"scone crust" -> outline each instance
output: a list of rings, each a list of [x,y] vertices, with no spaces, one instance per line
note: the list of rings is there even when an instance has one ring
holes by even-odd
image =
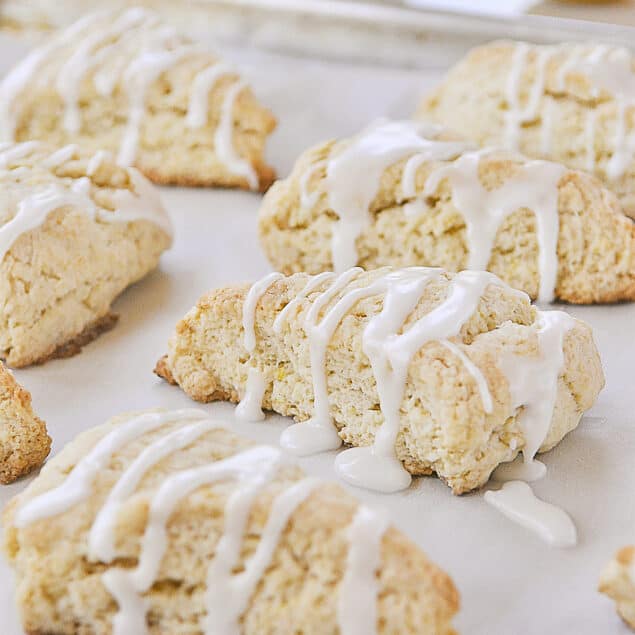
[[[0,483],[7,484],[27,474],[41,465],[49,454],[51,444],[51,440],[47,433],[46,424],[33,412],[30,393],[18,384],[12,374],[0,363]]]
[[[110,565],[90,560],[86,554],[87,533],[108,492],[139,451],[158,436],[151,433],[118,452],[108,468],[95,478],[92,496],[68,511],[17,529],[13,523],[17,507],[29,499],[60,484],[71,469],[108,431],[128,418],[128,414],[82,434],[51,461],[28,489],[10,502],[3,514],[5,552],[16,572],[18,603],[25,630],[33,634],[78,635],[85,632],[107,632],[117,607],[99,578]],[[272,563],[262,578],[241,620],[244,635],[290,635],[300,630],[308,634],[335,634],[338,586],[344,572],[347,549],[346,531],[358,507],[356,500],[335,484],[321,484],[294,512],[275,551]],[[151,633],[172,633],[184,628],[189,632],[199,632],[199,617],[204,611],[205,574],[223,529],[224,506],[235,485],[223,482],[200,488],[182,500],[168,519],[168,548],[162,560],[158,579],[144,596],[149,606]],[[449,635],[454,632],[449,621],[458,609],[458,594],[450,578],[427,559],[420,549],[398,531],[390,527],[382,540],[378,603],[378,631],[381,635],[416,634]],[[110,566],[135,566],[140,538],[144,530],[149,500],[167,474],[186,468],[193,468],[247,449],[252,443],[226,430],[215,430],[200,438],[196,443],[162,460],[144,476],[135,494],[126,499],[115,530],[117,551],[123,555]],[[257,545],[275,495],[304,476],[299,468],[285,465],[257,499],[250,516],[241,562],[245,563]],[[166,430],[176,429],[176,425],[168,424]]]
[[[411,475],[437,474],[458,494],[483,486],[498,463],[512,460],[525,445],[517,414],[508,418],[511,408],[508,381],[498,366],[502,354],[537,355],[534,311],[527,299],[499,287],[490,286],[456,342],[486,378],[494,404],[491,414],[486,413],[477,386],[462,361],[438,342],[427,343],[412,359],[401,409],[401,427],[396,446],[397,455]],[[222,400],[237,402],[244,393],[248,369],[252,364],[264,374],[267,384],[262,407],[305,422],[313,413],[313,395],[307,336],[301,323],[316,294],[302,301],[295,316],[290,318],[280,334],[273,332],[274,318],[308,281],[307,274],[297,274],[274,282],[258,303],[256,311],[256,348],[250,359],[242,344],[242,308],[249,286],[221,288],[203,296],[178,325],[168,345],[168,356],[157,365],[156,373],[177,384],[193,399],[203,402]],[[382,420],[375,381],[368,359],[361,350],[361,334],[370,317],[381,311],[381,297],[362,299],[342,320],[329,343],[326,366],[331,415],[344,442],[357,446],[370,445]],[[553,421],[541,451],[550,449],[578,424],[582,413],[591,406],[604,383],[600,359],[589,326],[577,320],[564,339],[565,367],[558,381],[558,395]],[[441,299],[448,288],[449,277],[437,285],[430,285],[409,321],[428,312]],[[367,281],[380,272],[363,273],[359,279]]]
[[[7,223],[18,213],[20,201],[47,189],[69,193],[80,183],[88,189],[86,194],[51,211],[39,225],[19,235],[0,260],[0,305],[4,307],[0,319],[0,357],[13,367],[20,367],[74,354],[98,335],[112,327],[116,319],[110,305],[124,289],[144,276],[157,266],[161,253],[171,245],[165,212],[151,185],[139,175],[116,165],[113,158],[105,157],[94,173],[87,175],[88,165],[93,155],[77,148],[53,168],[44,164],[57,150],[45,144],[29,144],[30,152],[11,161],[0,181],[6,200],[0,208],[0,225]],[[126,200],[135,201],[148,212],[148,218],[132,216],[127,220],[111,222],[109,214],[125,213]]]
[[[529,46],[525,65],[519,78],[520,104],[528,104],[530,90],[539,72],[540,56],[549,54],[545,67],[543,91],[539,98],[536,116],[518,128],[518,150],[529,156],[557,161],[574,169],[590,171],[617,195],[627,215],[635,217],[635,160],[631,160],[623,174],[616,179],[607,177],[607,167],[615,149],[612,144],[619,112],[618,97],[604,88],[597,90],[583,69],[572,67],[562,77],[563,67],[580,46],[572,43],[551,47],[507,41],[496,41],[473,49],[450,70],[440,85],[424,98],[417,112],[417,117],[446,125],[481,145],[499,145],[505,142],[506,89],[517,45]],[[631,135],[635,129],[632,104],[627,107],[626,136]],[[591,150],[587,141],[587,118],[590,114],[594,122],[594,141]],[[551,128],[551,142],[548,151],[544,150],[543,129],[546,120]],[[587,45],[588,53],[594,46]]]
[[[603,571],[600,579],[599,590],[615,601],[617,611],[622,618],[631,628],[635,629],[635,546],[631,545],[620,549],[612,560]]]
[[[593,178],[578,171],[565,171],[558,184],[558,206],[559,228],[557,245],[558,267],[555,295],[558,299],[576,304],[607,303],[635,299],[635,225],[623,213],[614,195]],[[429,209],[413,217],[404,213],[411,200],[400,191],[405,159],[385,170],[377,194],[370,207],[370,221],[356,241],[359,266],[369,269],[387,265],[402,267],[416,265],[441,267],[451,272],[467,268],[469,252],[466,222],[453,200],[452,189],[447,178],[441,180],[436,190],[428,199]],[[318,164],[347,148],[350,139],[321,144],[306,151],[298,160],[289,177],[275,183],[265,197],[259,213],[259,237],[266,255],[274,268],[286,274],[301,272],[316,273],[333,268],[331,241],[338,218],[323,193],[309,210],[301,205],[300,186],[303,175],[313,172],[308,185],[309,192],[320,191],[327,173]],[[532,210],[521,209],[506,218],[499,227],[487,268],[513,287],[524,290],[534,299],[538,296],[540,285],[539,252],[535,217]],[[519,173],[529,160],[505,151],[494,151],[479,160],[479,178],[484,187],[494,190]],[[426,161],[418,169],[416,179],[417,191],[420,197],[428,177],[434,170],[452,162]]]

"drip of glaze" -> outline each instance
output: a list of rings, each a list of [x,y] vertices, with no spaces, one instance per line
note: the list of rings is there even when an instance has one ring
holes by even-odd
[[[347,532],[349,548],[344,576],[341,582],[337,609],[338,625],[342,635],[376,635],[378,618],[377,613],[377,599],[379,587],[377,573],[381,565],[381,543],[388,526],[388,521],[386,517],[377,513],[365,506],[360,506]]]
[[[88,176],[92,176],[97,173],[104,161],[110,161],[114,159],[111,153],[103,150],[99,150],[90,159],[87,165],[86,172]]]
[[[487,269],[498,230],[503,221],[511,214],[523,208],[531,209],[535,214],[536,231],[539,247],[539,265],[540,281],[539,300],[543,302],[553,302],[557,278],[558,266],[557,246],[559,229],[558,200],[558,184],[567,169],[560,165],[545,161],[531,161],[521,166],[518,174],[507,180],[501,187],[491,190],[484,187],[479,178],[479,164],[482,157],[490,154],[492,150],[482,150],[464,154],[455,161],[439,168],[430,175],[425,185],[424,196],[429,196],[434,193],[444,179],[448,180],[452,189],[452,202],[465,219],[469,256],[467,268],[477,270]]]
[[[129,102],[128,119],[116,162],[123,166],[129,166],[133,164],[136,157],[139,140],[141,123],[146,111],[145,103],[147,90],[161,75],[187,56],[192,54],[197,49],[189,44],[173,50],[148,51],[141,54],[131,62],[124,75],[124,81]]]
[[[484,272],[464,271],[455,275],[451,282],[448,297],[437,306],[400,334],[404,322],[417,305],[426,286],[441,275],[441,270],[423,268],[412,268],[393,272],[385,277],[389,279],[382,311],[370,320],[363,334],[363,348],[372,365],[384,421],[375,436],[373,444],[367,447],[352,448],[339,454],[335,462],[336,470],[343,479],[351,484],[384,492],[393,492],[407,487],[412,479],[397,457],[396,444],[400,426],[400,409],[405,391],[409,367],[414,355],[427,343],[457,336],[463,326],[474,313],[488,285],[504,285],[495,275]]]
[[[324,316],[319,320],[321,310],[343,290],[363,271],[358,268],[353,268],[337,276],[328,288],[314,300],[305,318],[304,327],[308,337],[314,398],[313,415],[307,422],[297,423],[284,430],[280,439],[281,446],[293,454],[301,456],[337,449],[342,443],[329,411],[329,398],[325,368],[326,362],[326,350],[333,335],[342,318],[363,295],[366,289],[361,289],[354,295],[350,292],[344,294]]]
[[[250,355],[255,349],[256,345],[255,318],[257,305],[260,299],[273,283],[284,277],[281,273],[272,272],[261,279],[250,287],[244,302],[242,311],[243,343],[245,348]]]
[[[193,81],[192,88],[185,122],[187,127],[193,129],[204,127],[208,120],[209,94],[222,76],[235,72],[228,64],[217,63],[204,69],[196,75]]]
[[[245,177],[251,190],[258,190],[259,178],[250,162],[237,154],[233,140],[235,102],[239,95],[247,86],[245,81],[237,81],[227,91],[221,109],[220,120],[214,135],[214,142],[216,154],[224,164],[232,173]]]
[[[438,132],[437,128],[432,129],[416,122],[404,121],[391,122],[379,121],[362,132],[340,153],[328,159],[325,183],[329,206],[339,217],[333,229],[332,242],[332,258],[335,271],[342,272],[357,264],[356,240],[370,221],[369,214],[370,205],[378,193],[382,173],[391,165],[414,154],[423,154],[429,160],[454,158],[466,146],[454,142],[432,141],[425,136],[433,136]]]
[[[575,526],[570,517],[565,511],[536,497],[529,485],[522,481],[511,481],[504,484],[500,490],[496,491],[490,490],[484,494],[485,501],[498,510],[508,518],[535,533],[553,547],[573,547],[577,542],[577,534]]]
[[[160,438],[145,448],[125,471],[110,492],[104,504],[97,515],[89,532],[88,544],[90,557],[101,562],[110,563],[116,556],[114,537],[114,528],[123,503],[137,488],[144,475],[164,458],[190,445],[203,435],[213,430],[222,428],[221,424],[211,420],[205,419],[178,429]]]
[[[137,566],[131,569],[110,568],[102,576],[102,581],[120,607],[113,621],[113,635],[145,635],[149,632],[146,623],[146,604],[142,596],[156,581],[168,544],[167,523],[178,503],[198,488],[226,480],[238,480],[239,490],[262,479],[264,474],[272,477],[281,460],[281,453],[273,447],[256,446],[225,459],[199,467],[174,473],[164,480],[150,502],[145,531],[141,540]]]
[[[16,527],[23,527],[38,520],[63,513],[90,496],[92,483],[97,474],[107,466],[115,452],[127,445],[144,434],[172,422],[183,420],[197,420],[205,418],[205,413],[199,410],[186,409],[167,412],[151,412],[134,417],[116,428],[99,441],[87,455],[77,463],[63,483],[59,486],[41,494],[28,501],[17,510],[15,521]]]
[[[253,500],[253,493],[242,497],[239,492],[235,499],[228,502],[225,515],[226,523],[225,533],[221,541],[227,540],[225,544],[219,544],[219,555],[212,562],[208,571],[208,581],[205,602],[207,614],[204,620],[205,635],[239,635],[241,631],[239,621],[240,617],[247,608],[249,601],[265,571],[270,565],[281,536],[293,513],[310,495],[319,483],[317,479],[305,478],[285,490],[275,498],[255,553],[246,564],[244,571],[235,575],[233,571],[238,564],[243,541],[241,537],[245,534],[249,509]]]
[[[67,162],[75,157],[79,149],[76,144],[70,144],[61,148],[42,161],[42,165],[47,168],[53,169]]]
[[[7,144],[7,146],[0,150],[0,168],[5,169],[9,168],[11,164],[19,160],[32,155],[35,152],[42,146],[38,141],[29,141],[24,143],[14,144]]]
[[[302,174],[299,182],[300,196],[300,204],[303,209],[312,209],[315,205],[323,193],[323,188],[319,186],[312,192],[308,193],[308,184],[313,175],[326,166],[328,162],[325,160],[321,161],[318,161]]]
[[[508,382],[511,399],[512,415],[523,409],[517,416],[523,433],[524,445],[522,451],[525,466],[512,468],[502,466],[496,470],[495,478],[506,481],[505,474],[510,478],[523,478],[527,480],[534,480],[544,475],[546,469],[542,463],[535,461],[535,457],[546,438],[550,428],[558,392],[558,380],[564,364],[564,353],[563,346],[565,334],[574,326],[574,319],[562,311],[539,312],[537,319],[538,328],[536,332],[538,353],[536,357],[516,356],[504,356],[499,365]]]
[[[263,373],[256,368],[249,368],[245,393],[235,410],[235,416],[238,420],[248,422],[255,422],[265,420],[265,415],[262,409],[262,401],[267,387],[267,383]]]

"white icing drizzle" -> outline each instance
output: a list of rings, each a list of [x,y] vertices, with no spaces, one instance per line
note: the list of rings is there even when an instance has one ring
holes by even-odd
[[[218,423],[208,419],[204,419],[178,429],[160,438],[145,448],[130,465],[121,476],[110,492],[104,504],[95,518],[89,534],[88,543],[90,557],[103,562],[110,563],[116,556],[114,540],[114,527],[123,502],[136,490],[141,480],[147,472],[164,458],[190,445],[203,435],[222,426]]]
[[[132,165],[136,157],[140,133],[140,127],[146,111],[145,104],[147,90],[162,74],[195,50],[192,45],[185,45],[173,50],[148,51],[141,54],[131,62],[124,75],[124,80],[127,90],[129,105],[128,120],[117,158],[118,163],[123,166]]]
[[[323,193],[323,187],[319,186],[313,191],[309,193],[308,190],[308,184],[315,173],[324,168],[328,162],[324,160],[315,163],[301,175],[299,183],[300,195],[300,204],[303,209],[312,209]]]
[[[69,144],[52,153],[51,155],[42,161],[42,165],[50,169],[53,169],[65,163],[75,157],[79,149],[76,144]]]
[[[443,179],[448,179],[452,190],[452,202],[464,217],[466,224],[466,234],[469,252],[468,268],[476,270],[487,269],[498,230],[503,221],[511,214],[523,208],[532,210],[536,220],[536,232],[539,248],[539,272],[540,276],[539,301],[551,302],[554,298],[558,269],[557,247],[559,230],[558,199],[558,183],[567,170],[563,165],[545,161],[529,161],[521,165],[518,174],[506,180],[500,187],[490,190],[485,188],[479,178],[478,169],[481,158],[492,153],[491,149],[465,153],[453,162],[438,168],[427,179],[424,190],[424,196],[429,196],[435,192]]]
[[[326,178],[323,184],[327,192],[329,207],[340,217],[334,227],[332,238],[332,257],[335,271],[342,272],[357,264],[356,240],[370,220],[369,208],[377,194],[382,174],[391,165],[414,154],[424,155],[429,160],[454,158],[465,148],[465,144],[454,142],[432,141],[425,136],[434,136],[438,130],[410,121],[379,121],[369,127],[352,140],[344,150],[327,160]]]
[[[363,334],[363,348],[372,365],[384,421],[376,433],[373,444],[367,447],[351,448],[339,454],[335,461],[336,471],[346,481],[352,484],[384,492],[391,492],[403,489],[410,484],[411,476],[402,465],[396,454],[396,444],[401,422],[400,409],[405,391],[409,367],[414,355],[427,343],[457,336],[463,326],[474,313],[487,286],[504,284],[495,276],[486,272],[463,271],[455,275],[451,282],[447,298],[401,333],[404,322],[417,305],[426,286],[441,275],[442,271],[426,268],[410,268],[389,273],[384,279],[388,283],[382,311],[370,320]]]
[[[385,516],[377,513],[365,506],[360,506],[348,530],[349,549],[344,577],[341,581],[338,602],[338,625],[342,635],[375,635],[377,631],[377,597],[379,588],[377,573],[381,565],[381,543],[389,523]]]
[[[260,299],[273,283],[284,277],[281,273],[276,272],[272,272],[261,279],[251,286],[247,294],[243,304],[242,315],[243,339],[243,344],[248,353],[252,353],[256,345],[255,322],[256,307]]]
[[[28,501],[17,510],[15,518],[15,526],[23,527],[33,522],[62,513],[90,496],[92,483],[96,475],[107,466],[114,453],[126,445],[148,432],[169,423],[182,420],[197,420],[205,418],[205,413],[199,410],[186,409],[167,412],[150,412],[134,417],[117,427],[98,442],[86,456],[78,462],[62,484]]]
[[[611,156],[606,167],[606,174],[609,179],[616,180],[622,177],[633,161],[635,153],[635,133],[629,132],[632,109],[635,105],[635,75],[632,64],[632,53],[627,49],[602,45],[584,46],[572,46],[556,71],[555,86],[559,93],[565,93],[567,77],[574,72],[584,75],[590,83],[591,97],[596,98],[605,90],[615,101],[616,106],[615,125]],[[530,45],[521,42],[515,45],[506,88],[506,98],[509,109],[506,114],[505,146],[518,149],[520,126],[538,118],[541,99],[545,98],[541,135],[541,150],[544,156],[550,152],[553,126],[551,109],[553,100],[545,95],[545,73],[548,62],[556,55],[566,51],[565,47],[542,47],[537,51],[535,76],[529,90],[528,102],[524,108],[520,107],[521,79],[526,69]],[[592,107],[588,111],[585,126],[586,158],[584,168],[589,171],[596,170],[595,151],[596,110]]]
[[[228,74],[236,72],[229,65],[220,63],[211,66],[198,73],[194,78],[186,118],[186,125],[190,128],[195,129],[203,127],[208,121],[209,95],[215,85],[222,76]]]
[[[105,11],[82,20],[53,38],[48,43],[32,52],[26,59],[13,69],[0,85],[0,139],[14,140],[17,115],[13,111],[14,103],[48,59],[77,39],[72,51],[51,80],[53,86],[64,102],[62,127],[70,134],[80,133],[82,125],[80,95],[82,85],[93,71],[91,80],[100,96],[110,97],[120,80],[128,99],[127,120],[117,159],[121,165],[128,166],[135,163],[142,122],[146,111],[145,105],[147,89],[164,73],[187,56],[204,50],[193,45],[178,45],[181,40],[174,28],[163,25],[155,14],[142,8],[131,8],[117,16],[116,11]],[[250,162],[237,154],[233,144],[234,102],[246,83],[237,81],[228,91],[222,105],[219,124],[215,132],[214,143],[218,159],[230,171],[245,178],[252,189],[257,189],[259,181],[258,176]],[[194,77],[185,125],[194,129],[202,126],[207,122],[209,94],[220,76],[234,71],[225,64],[217,63],[203,69]],[[132,61],[126,53],[128,49],[139,51]]]
[[[239,635],[241,631],[239,623],[240,616],[246,609],[260,579],[270,564],[281,536],[292,514],[309,496],[320,482],[315,478],[305,478],[285,490],[275,498],[255,553],[246,564],[244,571],[238,574],[232,572],[239,562],[241,543],[240,537],[245,533],[247,514],[242,500],[236,500],[237,508],[232,540],[229,521],[233,520],[229,502],[226,512],[226,532],[223,538],[230,536],[227,545],[218,545],[222,556],[214,559],[209,567],[207,591],[205,600],[207,615],[204,621],[206,635]]]
[[[266,390],[267,384],[264,374],[256,368],[248,368],[248,375],[245,392],[240,402],[235,409],[235,416],[239,421],[254,422],[264,420],[265,416],[262,407],[262,401]]]
[[[24,143],[14,144],[8,144],[0,150],[0,168],[6,169],[13,163],[31,155],[41,147],[40,143],[36,141],[29,141]]]
[[[92,156],[87,165],[86,172],[88,176],[92,176],[97,173],[97,172],[103,163],[108,160],[113,160],[113,156],[109,151],[100,150]]]
[[[252,190],[258,189],[259,177],[251,163],[237,154],[233,141],[235,102],[239,95],[247,86],[245,81],[237,81],[227,91],[222,105],[219,123],[214,134],[215,151],[220,159],[230,171],[245,178]]]
[[[511,481],[504,484],[502,488],[497,491],[489,490],[484,495],[485,500],[511,520],[537,534],[549,544],[555,547],[573,547],[577,542],[577,534],[575,526],[568,514],[560,508],[537,498],[528,484],[522,481]]]
[[[342,442],[330,414],[327,381],[325,368],[327,348],[335,330],[344,316],[358,300],[372,294],[372,290],[363,288],[344,294],[324,316],[319,320],[321,310],[358,276],[363,271],[358,268],[353,268],[337,276],[328,288],[313,301],[306,315],[303,326],[309,340],[310,359],[314,398],[313,415],[308,421],[294,424],[283,431],[280,440],[282,447],[297,455],[306,455],[339,448]]]

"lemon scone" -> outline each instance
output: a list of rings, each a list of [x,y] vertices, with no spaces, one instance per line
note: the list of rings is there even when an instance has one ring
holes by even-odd
[[[115,317],[110,311],[111,303],[124,289],[156,267],[161,253],[171,244],[171,231],[169,219],[153,186],[133,168],[121,168],[105,153],[90,154],[71,145],[56,149],[37,141],[18,144],[0,144],[0,332],[0,357],[12,366],[18,367],[76,353],[81,346],[114,323]]]
[[[260,406],[294,418],[299,422],[283,431],[281,442],[286,449],[303,454],[338,448],[342,441],[355,447],[338,454],[335,470],[348,482],[383,491],[394,491],[408,486],[411,475],[437,474],[458,494],[482,486],[500,463],[513,460],[521,451],[530,467],[537,452],[550,449],[575,427],[603,386],[603,372],[590,327],[561,311],[537,312],[525,293],[513,290],[491,273],[470,271],[450,275],[439,269],[414,267],[402,269],[386,268],[365,272],[356,267],[341,274],[323,273],[316,276],[271,274],[253,285],[222,288],[205,295],[177,326],[166,355],[159,363],[156,371],[198,401],[229,400],[240,403],[237,415],[253,420],[262,415]]]
[[[342,271],[356,264],[368,269],[379,266],[439,266],[451,271],[466,269],[489,270],[513,286],[544,302],[557,299],[578,303],[603,302],[635,299],[635,225],[621,213],[617,199],[590,176],[550,162],[531,160],[504,150],[488,149],[475,150],[466,143],[450,138],[444,130],[414,121],[378,121],[355,137],[321,144],[302,154],[289,177],[276,183],[265,196],[259,215],[259,234],[264,251],[275,268],[286,273],[301,272]]]
[[[8,141],[38,139],[58,145],[74,142],[94,151],[105,149],[115,154],[120,165],[135,166],[154,182],[165,184],[238,187],[255,190],[266,189],[275,175],[263,158],[265,139],[275,126],[273,115],[258,103],[251,90],[235,69],[165,23],[155,13],[140,8],[91,14],[53,36],[18,64],[0,84],[0,138]]]
[[[142,635],[152,633],[181,633],[278,635],[299,633],[344,635],[403,634],[451,635],[451,620],[458,608],[458,594],[450,578],[427,559],[421,550],[388,523],[386,516],[360,504],[339,487],[307,476],[276,448],[252,444],[196,410],[145,411],[117,417],[80,435],[50,461],[29,488],[10,502],[3,516],[5,553],[16,572],[18,605],[26,633]]]
[[[599,590],[615,601],[618,613],[631,628],[635,629],[635,546],[627,546],[618,552],[602,573],[599,586]]]
[[[45,422],[36,416],[32,409],[30,393],[18,384],[11,373],[0,363],[0,483],[7,484],[30,472],[41,465],[48,455],[50,450],[51,440],[48,435]]]
[[[573,168],[593,173],[617,194],[627,214],[635,217],[635,75],[633,53],[625,48],[594,44],[565,44],[557,46],[542,46],[510,41],[498,41],[474,49],[451,69],[440,85],[425,98],[418,112],[419,116],[451,127],[481,145],[500,145],[523,152],[529,156],[554,160]]]

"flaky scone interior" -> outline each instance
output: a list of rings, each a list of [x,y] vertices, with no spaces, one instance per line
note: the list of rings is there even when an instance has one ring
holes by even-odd
[[[635,631],[635,546],[631,545],[620,549],[603,571],[600,579],[599,590],[615,601],[617,611],[622,618]]]

